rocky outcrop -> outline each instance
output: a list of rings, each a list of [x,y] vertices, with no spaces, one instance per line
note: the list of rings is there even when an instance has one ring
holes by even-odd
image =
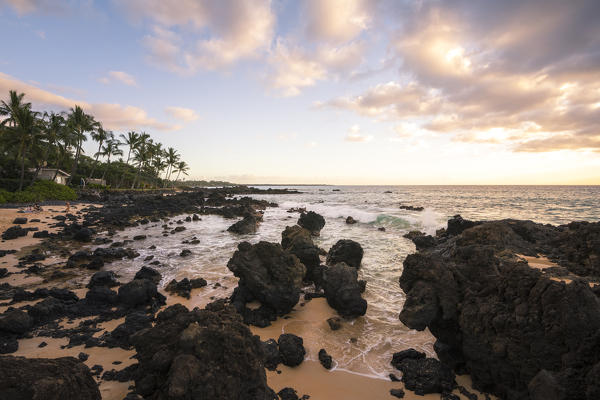
[[[306,352],[304,347],[302,338],[293,334],[282,334],[279,338],[277,343],[283,364],[287,366],[294,367],[299,365],[303,362]]]
[[[485,222],[472,222],[455,215],[449,222],[447,228],[437,233],[433,245],[405,258],[400,284],[407,297],[399,319],[409,327],[420,330],[427,328],[438,339],[434,347],[441,361],[460,373],[470,373],[476,388],[494,393],[504,399],[574,399],[591,400],[598,391],[597,379],[600,362],[600,300],[589,284],[600,276],[600,223],[579,222],[556,227],[525,221],[508,220]],[[545,269],[533,268],[520,255],[533,256],[543,254],[559,265]],[[545,388],[552,388],[553,397],[547,397]]]
[[[287,252],[278,244],[261,241],[253,246],[247,242],[240,243],[237,250],[229,261],[227,267],[240,279],[238,285],[232,297],[232,301],[247,320],[251,321],[251,315],[258,313],[269,314],[274,317],[287,314],[295,306],[299,299],[301,285],[307,270],[296,256]],[[245,307],[246,302],[256,300],[261,303],[261,308],[257,310],[250,310]]]
[[[101,396],[98,387],[87,366],[75,358],[71,357],[66,357],[54,359],[32,359],[20,357],[2,356],[0,360],[0,398],[10,400],[23,400],[27,399],[38,400],[100,400]]]
[[[256,232],[258,225],[259,220],[253,215],[246,215],[242,220],[238,221],[230,226],[227,231],[238,234],[251,234]]]
[[[347,317],[355,317],[365,315],[367,307],[367,301],[362,298],[361,294],[362,290],[358,280],[358,270],[343,263],[339,263],[326,269],[323,275],[323,287],[328,304],[333,308],[341,315]]]
[[[308,230],[314,236],[319,236],[320,232],[325,225],[325,219],[320,215],[310,210],[309,212],[301,214],[298,220],[298,225]]]
[[[327,265],[334,265],[338,263],[345,263],[350,266],[358,269],[360,266],[364,252],[361,245],[355,241],[347,239],[341,239],[332,246],[327,255]]]
[[[303,228],[298,225],[290,227],[288,225],[282,233],[282,239],[281,244],[283,249],[295,255],[306,268],[306,280],[311,282],[320,283],[320,277],[316,270],[317,270],[320,264],[319,249],[314,243],[312,239],[311,234],[307,229]]]
[[[155,326],[136,333],[131,339],[137,351],[139,362],[139,367],[135,374],[135,382],[136,392],[147,399],[158,399],[173,400],[199,398],[197,399],[273,400],[277,398],[274,392],[267,386],[263,355],[260,339],[252,334],[233,308],[217,303],[209,305],[206,309],[189,311],[183,306],[178,304],[170,307],[158,314]]]
[[[29,231],[28,229],[25,229],[18,225],[17,225],[10,227],[3,232],[2,235],[2,240],[11,240],[16,239],[20,237],[26,236]]]
[[[188,299],[190,298],[192,289],[199,288],[207,286],[207,281],[202,278],[197,278],[193,279],[183,278],[182,280],[178,281],[174,279],[165,287],[166,291],[172,294],[176,294],[179,296],[184,297]]]
[[[402,371],[402,382],[404,382],[405,388],[413,391],[418,395],[423,395],[431,393],[439,393],[448,394],[453,390],[456,385],[455,380],[455,375],[449,367],[442,364],[439,360],[432,358],[427,358],[425,353],[419,352],[413,349],[409,349],[400,352],[394,353],[391,364],[397,369]]]

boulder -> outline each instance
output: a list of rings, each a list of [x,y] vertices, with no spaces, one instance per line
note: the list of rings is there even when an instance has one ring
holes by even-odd
[[[146,305],[152,305],[156,299],[157,300],[164,303],[164,299],[161,299],[162,295],[158,293],[156,284],[148,279],[135,279],[121,286],[118,291],[118,298],[119,302],[126,306],[131,307]]]
[[[101,286],[112,287],[120,285],[117,279],[116,274],[112,271],[100,271],[93,274],[87,286],[89,288],[97,286]]]
[[[356,224],[358,221],[353,218],[352,216],[348,216],[345,221],[347,225],[348,224]]]
[[[9,309],[0,315],[0,332],[4,332],[21,335],[29,331],[33,325],[33,321],[31,317],[25,312],[21,310],[17,309]]]
[[[190,280],[188,278],[184,278],[177,282],[174,278],[165,288],[166,291],[172,294],[176,294],[189,299],[191,294],[192,289],[206,286],[207,282],[202,278],[198,278]]]
[[[343,263],[340,263],[326,269],[323,276],[323,287],[328,304],[337,311],[341,315],[347,317],[355,317],[365,315],[368,303],[361,296],[361,287],[358,282],[358,274],[356,268],[351,267]]]
[[[280,352],[283,364],[287,366],[294,367],[300,365],[304,359],[306,352],[303,345],[303,339],[293,334],[281,334],[278,340],[279,353]]]
[[[240,278],[238,286],[244,288],[246,292],[263,305],[269,307],[278,315],[284,315],[291,311],[299,300],[300,290],[306,269],[297,257],[284,251],[280,245],[262,241],[253,245],[247,242],[240,243],[237,250],[229,261],[227,266],[236,277]]]
[[[250,234],[256,232],[258,226],[258,222],[257,218],[253,215],[246,215],[242,220],[238,221],[230,226],[227,231],[238,234]]]
[[[297,223],[302,227],[308,230],[314,236],[319,236],[320,232],[325,225],[325,219],[320,215],[310,210],[309,212],[301,214],[299,218]]]
[[[29,231],[28,229],[24,229],[20,226],[19,225],[15,225],[15,226],[10,227],[3,232],[2,235],[2,239],[5,240],[12,240],[16,239],[20,237],[26,236]]]
[[[26,224],[28,220],[26,217],[18,217],[14,219],[12,223],[15,225],[17,225]]]
[[[335,243],[328,252],[327,259],[327,265],[334,265],[343,262],[350,266],[359,269],[364,253],[361,245],[355,241],[346,239],[342,239]]]
[[[319,247],[314,244],[310,233],[307,229],[303,228],[298,225],[295,225],[291,227],[286,227],[282,234],[282,240],[281,242],[283,249],[295,255],[306,268],[307,270],[306,276],[307,280],[319,283],[320,281],[316,269],[320,266]]]
[[[162,278],[162,276],[158,271],[153,268],[144,266],[142,266],[142,268],[135,274],[134,279],[145,279],[149,280],[158,285]]]
[[[1,356],[0,361],[0,391],[2,398],[19,400],[23,399],[66,400],[100,400],[101,396],[98,387],[87,366],[75,358],[71,357],[66,357],[54,359],[41,359],[6,356]]]
[[[273,400],[277,398],[275,394],[267,385],[262,348],[258,336],[253,336],[233,307],[225,307],[222,303],[208,304],[206,309],[190,311],[180,304],[169,307],[157,315],[156,323],[153,327],[139,331],[130,337],[138,354],[139,366],[135,376],[135,391],[143,397],[173,400],[198,398],[205,399],[224,399]]]
[[[333,361],[331,356],[327,353],[325,349],[320,349],[318,355],[318,357],[319,361],[324,368],[328,370],[332,368],[332,365]]]
[[[393,354],[392,365],[403,373],[402,380],[406,388],[413,391],[418,395],[424,395],[430,393],[447,393],[452,391],[456,385],[455,380],[455,376],[451,369],[441,363],[438,359],[426,358],[425,354],[412,349]]]

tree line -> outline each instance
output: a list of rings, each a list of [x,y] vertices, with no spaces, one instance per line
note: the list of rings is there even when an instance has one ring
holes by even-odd
[[[113,131],[103,129],[102,123],[76,105],[67,112],[44,112],[34,111],[30,103],[25,101],[25,94],[10,90],[8,99],[0,102],[0,188],[16,191],[20,191],[37,179],[42,168],[56,169],[54,176],[55,180],[59,169],[69,172],[68,185],[78,185],[82,179],[86,181],[92,178],[100,178],[113,188],[131,188],[164,187],[175,184],[182,174],[186,176],[189,169],[188,163],[181,160],[180,154],[172,147],[166,148],[144,132],[130,131],[117,136]],[[93,157],[85,156],[82,145],[89,138],[97,143],[97,150]]]

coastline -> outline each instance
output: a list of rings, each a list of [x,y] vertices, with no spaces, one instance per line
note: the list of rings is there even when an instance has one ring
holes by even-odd
[[[278,337],[282,333],[293,333],[303,337],[308,354],[304,362],[297,367],[278,366],[280,372],[267,371],[267,382],[277,391],[286,387],[293,387],[301,394],[307,394],[316,399],[337,396],[349,399],[361,399],[367,396],[376,399],[389,399],[389,389],[403,387],[402,382],[393,382],[383,377],[374,376],[370,370],[351,371],[334,368],[329,372],[319,364],[316,357],[319,347],[319,336],[310,332],[318,325],[325,329],[326,319],[337,314],[322,298],[303,301],[285,318],[280,318],[267,328],[251,327],[251,331],[265,340]],[[89,368],[100,365],[104,372],[114,369],[119,370],[135,363],[135,350],[126,350],[119,348],[87,347],[83,344],[69,347],[67,338],[54,338],[34,335],[32,337],[19,339],[19,349],[10,355],[32,358],[53,358],[69,356],[76,357],[82,352],[89,356],[84,362]],[[0,284],[4,283],[30,290],[42,287],[63,287],[66,282],[59,280],[46,282],[38,276],[27,277],[15,265],[20,257],[39,247],[44,239],[27,236],[0,243],[0,250],[14,250],[18,252],[0,257],[0,266],[7,268],[10,275],[0,279]],[[40,219],[40,222],[30,222],[25,226],[56,233],[60,229],[48,227],[55,216],[66,214],[61,206],[44,206],[41,213],[19,213],[17,209],[4,208],[0,210],[0,229],[6,230],[15,218],[25,216],[31,219]],[[122,399],[127,393],[133,381],[120,382],[102,380],[98,374],[96,380],[104,400]],[[192,290],[191,298],[187,299],[161,291],[166,297],[166,305],[183,304],[189,308],[203,307],[212,300],[202,294],[203,288]],[[99,330],[92,336],[99,337],[110,332],[123,322],[124,317],[98,324]],[[90,317],[74,319],[64,318],[58,320],[60,326],[66,328],[76,327]],[[97,207],[102,205],[90,203],[79,203],[70,207],[77,216],[80,222],[85,215],[81,210],[91,205]],[[38,299],[0,306],[0,314],[10,307],[32,306],[43,299]],[[45,265],[62,265],[67,259],[54,256],[41,262]],[[339,339],[349,343],[352,330],[343,329],[330,334],[345,336]],[[66,286],[81,298],[86,296],[87,288]],[[407,398],[436,398],[436,395],[416,396],[407,390]],[[88,246],[67,243],[70,251]],[[84,276],[91,276],[93,271],[78,271]],[[333,353],[334,361],[337,354]]]

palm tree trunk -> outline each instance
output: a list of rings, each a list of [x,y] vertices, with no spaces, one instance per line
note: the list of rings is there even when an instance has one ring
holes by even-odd
[[[105,178],[106,173],[110,165],[110,157],[109,155],[108,159],[106,168],[105,168],[101,179],[104,180]]]
[[[20,180],[19,187],[18,191],[22,191],[24,178],[24,173],[25,155],[25,151],[22,151],[21,159],[21,163]]]
[[[121,178],[117,186],[117,188],[120,188],[124,180],[125,174],[123,174],[122,173]],[[127,159],[126,164],[129,165],[128,163],[130,159],[131,151],[132,150],[131,145],[129,148],[128,155]]]
[[[131,189],[134,189],[135,185],[140,173],[142,164],[141,165],[141,161],[137,171],[131,187]]]
[[[90,174],[89,173],[88,179],[92,178],[92,177],[97,165],[99,156],[99,152],[100,152],[102,144],[102,141],[98,142],[100,143],[99,146],[98,151],[96,155],[95,161]]]
[[[79,157],[81,146],[81,139],[78,139],[78,145],[77,147],[76,154],[73,166],[71,172],[71,174],[68,180],[67,185],[69,185],[71,183],[74,176],[77,170],[78,165]]]

